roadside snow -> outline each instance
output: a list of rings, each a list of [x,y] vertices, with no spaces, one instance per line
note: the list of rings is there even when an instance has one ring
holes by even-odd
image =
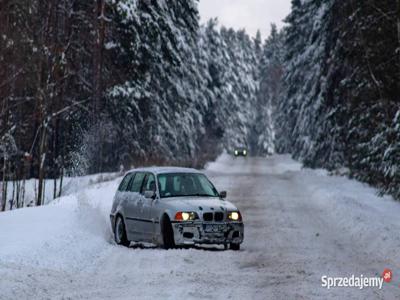
[[[119,173],[103,173],[99,174],[76,177],[64,177],[62,187],[62,195],[64,196],[76,193],[97,183],[99,183],[113,180],[118,177],[119,177]],[[21,183],[20,194],[24,193],[24,207],[29,206],[34,206],[37,197],[38,183],[38,179],[30,179],[25,181],[25,185],[22,181]],[[54,184],[56,184],[57,194],[58,194],[60,182],[59,180],[55,181],[53,179],[45,180],[44,191],[44,203],[47,204],[53,201],[54,195]],[[10,206],[10,200],[13,196],[13,192],[14,187],[12,182],[7,182],[7,201],[6,210],[9,210]],[[20,201],[22,204],[22,195]],[[13,208],[17,205],[14,203]]]
[[[399,258],[400,204],[389,197],[379,198],[375,189],[343,177],[332,177],[322,170],[306,170],[287,156],[275,156],[268,158],[233,158],[225,154],[215,162],[208,165],[206,171],[219,190],[227,190],[229,199],[241,209],[245,223],[245,240],[240,252],[198,249],[164,251],[160,249],[135,247],[125,248],[113,244],[109,221],[109,213],[113,196],[121,178],[108,182],[85,185],[74,192],[40,208],[25,208],[0,214],[0,299],[155,299],[316,299],[369,299],[393,299],[399,295]],[[383,290],[365,289],[322,289],[320,276],[348,276],[354,275],[380,276],[384,268],[391,268],[394,273],[393,283],[384,285]]]

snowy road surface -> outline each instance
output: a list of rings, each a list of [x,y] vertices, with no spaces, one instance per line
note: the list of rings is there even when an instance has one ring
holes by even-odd
[[[159,249],[124,248],[113,244],[108,217],[113,195],[120,179],[91,186],[76,194],[64,197],[45,207],[22,209],[0,214],[0,299],[244,299],[366,299],[394,299],[400,297],[400,204],[388,197],[378,198],[375,190],[360,183],[343,178],[327,176],[324,171],[304,170],[287,156],[276,156],[269,158],[232,158],[224,154],[216,162],[209,165],[207,171],[219,190],[227,190],[229,199],[241,209],[245,223],[245,239],[241,252],[197,249],[167,251]],[[393,280],[390,284],[384,283],[382,290],[375,288],[337,288],[328,290],[321,286],[321,276],[380,276],[385,267],[394,270]]]

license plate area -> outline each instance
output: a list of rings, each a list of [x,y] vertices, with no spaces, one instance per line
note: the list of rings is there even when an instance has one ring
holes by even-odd
[[[204,223],[203,228],[206,233],[215,233],[224,232],[225,230],[225,225],[221,224],[205,224]]]

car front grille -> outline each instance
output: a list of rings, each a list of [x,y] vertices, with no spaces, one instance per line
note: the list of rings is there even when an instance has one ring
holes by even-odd
[[[203,214],[203,220],[206,221],[214,221],[219,222],[223,221],[224,217],[224,213],[223,212],[219,212],[211,213],[213,212],[208,212]]]
[[[204,221],[212,221],[213,219],[213,213],[204,213],[203,216]]]
[[[214,220],[218,222],[224,221],[223,220],[224,214],[221,212],[215,212],[214,216]]]

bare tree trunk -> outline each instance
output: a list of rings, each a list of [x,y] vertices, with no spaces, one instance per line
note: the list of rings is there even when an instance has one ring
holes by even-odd
[[[53,181],[53,198],[54,200],[57,196],[57,178],[55,177]]]
[[[398,57],[399,71],[399,77],[400,75],[400,0],[397,0],[397,14],[396,12],[397,20],[397,33],[398,43],[397,48],[398,54],[397,52]],[[399,85],[400,88],[400,79],[398,83]],[[400,89],[399,90],[400,92]]]
[[[61,197],[62,193],[63,180],[64,174],[64,170],[62,167],[61,171],[59,184],[59,188],[58,197]]]
[[[39,118],[38,123],[42,125],[37,130],[41,130],[40,135],[39,155],[38,186],[38,193],[36,201],[36,205],[38,206],[42,205],[43,196],[44,194],[44,185],[43,183],[45,175],[45,170],[44,170],[47,151],[47,135],[48,125],[47,114],[49,114],[49,103],[48,90],[50,82],[51,62],[50,64],[49,59],[43,52],[39,59],[38,64],[37,95]],[[41,47],[45,47],[53,51],[52,45],[49,45],[48,39],[51,37],[51,21],[53,16],[52,14],[54,10],[54,1],[40,1],[39,8],[43,10],[38,13],[43,13],[42,20],[44,25],[38,40],[38,45]]]
[[[47,180],[43,179],[43,188],[42,197],[41,201],[42,205],[45,204],[45,200],[46,188],[46,181]]]
[[[24,176],[22,184],[21,197],[22,203],[22,207],[25,207],[25,182],[26,184],[25,173]]]
[[[105,0],[94,0],[94,6],[95,4],[94,13],[94,27],[96,30],[95,40],[94,58],[93,62],[94,66],[94,81],[93,85],[94,91],[94,101],[93,106],[94,106],[92,118],[93,123],[95,123],[97,117],[100,109],[100,102],[103,88],[102,83],[103,55],[103,51],[105,38]]]
[[[16,187],[16,183],[15,178],[13,178],[12,183],[13,190],[12,191],[12,195],[10,199],[10,204],[9,206],[11,211],[13,208],[14,201],[15,199]]]
[[[7,161],[5,156],[4,158],[3,167],[3,171],[2,188],[2,202],[1,211],[5,211],[7,199],[7,190],[6,173],[6,167]]]
[[[21,182],[18,178],[17,183],[16,198],[16,208],[20,208],[20,192],[21,186]]]
[[[0,93],[0,97],[2,104],[0,108],[0,113],[4,116],[2,122],[6,126],[8,122],[8,104],[9,98],[8,100],[9,93],[8,84],[4,84],[8,81],[8,75],[10,72],[9,65],[5,64],[0,71],[0,84],[5,86],[1,86]],[[0,1],[0,34],[8,34],[9,28],[9,20],[8,1]],[[6,169],[7,159],[5,151],[3,153],[3,173],[1,195],[0,210],[5,211],[7,201],[6,197],[7,192],[6,173]],[[1,128],[0,132],[0,136],[6,132],[7,128]]]
[[[25,208],[25,182],[26,174],[25,163],[26,163],[25,160],[22,166],[21,178],[20,183],[20,189],[19,202],[19,206],[23,208],[24,206]]]
[[[96,37],[93,60],[94,74],[94,83],[93,81],[94,94],[92,116],[92,126],[101,126],[98,123],[99,117],[101,110],[101,101],[103,89],[102,75],[103,67],[103,52],[105,37],[106,22],[105,11],[105,0],[94,0],[94,5],[95,5],[93,18],[94,17],[93,24],[96,31],[95,39]],[[99,147],[100,153],[99,157],[102,157],[103,147],[101,132],[97,128],[97,142]],[[102,171],[103,168],[102,163],[103,159],[97,159],[97,162],[95,162],[96,168],[95,172]]]
[[[34,192],[35,198],[36,200],[38,198],[37,193],[38,195],[37,188],[37,183],[35,179],[34,181]],[[31,202],[27,204],[29,204],[30,207],[32,205],[30,204],[32,201],[33,203],[33,199]]]
[[[39,173],[38,192],[36,205],[39,206],[43,204],[42,202],[44,195],[44,185],[45,171],[44,169],[46,157],[46,135],[47,125],[44,125],[42,129],[43,130],[42,132],[40,145],[39,154]]]
[[[0,212],[3,211],[4,211],[3,208],[3,200],[4,202],[3,197],[3,188],[4,184],[2,181],[0,184],[1,193],[0,194]]]

